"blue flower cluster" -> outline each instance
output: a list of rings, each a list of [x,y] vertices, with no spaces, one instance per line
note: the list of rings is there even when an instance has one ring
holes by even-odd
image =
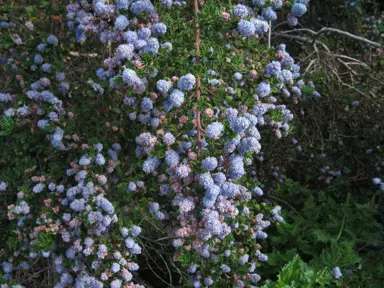
[[[33,75],[32,79],[36,80],[29,83],[25,83],[22,77],[18,79],[26,100],[21,107],[19,102],[12,101],[13,97],[10,93],[0,93],[0,103],[7,103],[8,105],[4,107],[4,115],[8,117],[23,118],[30,116],[36,121],[37,126],[41,129],[46,131],[53,147],[60,150],[67,150],[70,148],[63,143],[64,132],[59,126],[60,120],[67,114],[63,106],[63,102],[58,98],[57,94],[67,95],[69,91],[70,87],[69,83],[65,82],[65,74],[60,71],[55,71],[53,65],[48,62],[50,56],[44,49],[49,46],[57,46],[59,42],[58,38],[51,34],[45,41],[49,44],[41,43],[35,48],[41,53],[35,53],[28,50],[26,55],[33,59],[33,64],[26,68],[17,66],[19,62],[12,58],[8,59],[8,64],[13,65],[15,70],[22,72],[21,69],[27,69],[26,73]],[[47,106],[47,103],[50,108],[42,108]]]
[[[373,178],[372,180],[373,184],[378,185],[380,186],[380,190],[383,191],[384,191],[384,182],[381,182],[383,181],[379,178]]]
[[[274,0],[269,2],[270,6],[266,6],[268,1],[262,0],[253,0],[250,6],[242,5],[244,4],[235,5],[233,8],[233,16],[239,19],[238,25],[237,29],[242,37],[257,37],[262,35],[269,30],[269,26],[268,22],[276,21],[278,17],[276,11],[277,10],[283,7],[283,0]],[[287,20],[290,26],[296,26],[298,23],[298,18],[303,16],[307,11],[307,5],[310,0],[294,0],[290,13],[288,13]],[[255,17],[255,13],[253,11],[254,8],[261,9],[261,16]]]

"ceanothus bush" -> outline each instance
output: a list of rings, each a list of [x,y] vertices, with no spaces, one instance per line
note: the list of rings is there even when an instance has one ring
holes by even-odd
[[[122,95],[121,106],[135,131],[137,165],[134,176],[127,180],[125,193],[138,197],[143,190],[150,199],[145,210],[168,234],[175,252],[173,257],[191,277],[187,285],[195,287],[210,286],[254,287],[262,278],[256,268],[269,260],[262,252],[262,240],[268,237],[267,228],[274,222],[283,222],[279,206],[275,207],[263,199],[262,184],[258,181],[255,162],[263,148],[262,141],[265,137],[282,137],[288,135],[293,115],[284,101],[290,98],[294,101],[320,95],[311,83],[306,84],[301,78],[300,69],[283,44],[269,51],[262,41],[278,16],[278,10],[284,7],[283,1],[242,1],[226,12],[214,10],[214,3],[194,4],[194,9],[185,1],[153,1],[147,0],[127,1],[83,0],[67,5],[67,26],[78,42],[85,44],[91,35],[96,35],[101,43],[111,47],[111,52],[94,74],[98,79],[92,82],[92,89],[103,97],[106,91]],[[110,198],[109,182],[120,181],[113,175],[123,149],[117,142],[104,154],[102,144],[84,146],[78,160],[72,161],[65,174],[72,182],[60,184],[40,175],[32,178],[33,185],[21,187],[15,203],[8,206],[8,219],[16,222],[15,236],[18,240],[13,249],[19,264],[4,263],[3,270],[9,277],[13,268],[28,268],[28,262],[38,257],[49,257],[52,252],[59,280],[54,287],[144,287],[133,282],[134,272],[139,269],[134,256],[143,252],[138,240],[146,231],[139,226],[121,227],[122,212]],[[62,121],[67,115],[63,103],[55,94],[66,95],[70,88],[63,73],[48,61],[49,52],[59,48],[60,42],[56,36],[50,35],[28,56],[29,69],[35,72],[37,78],[26,85],[19,76],[25,100],[21,107],[10,91],[1,91],[0,101],[6,117],[31,118],[39,128],[47,132],[50,143],[54,148],[66,152],[76,145],[66,144]],[[293,1],[287,19],[293,23],[306,12],[307,1]],[[185,25],[185,32],[168,26],[173,13],[181,13],[178,26]],[[14,72],[20,69],[16,61],[11,58],[6,62]],[[8,185],[0,181],[0,190],[5,190]],[[206,22],[215,22],[213,30]],[[190,33],[196,36],[191,44]],[[17,36],[13,42],[20,45]]]

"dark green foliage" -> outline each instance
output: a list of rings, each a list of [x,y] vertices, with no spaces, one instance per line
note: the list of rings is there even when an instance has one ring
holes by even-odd
[[[323,190],[309,189],[296,182],[288,180],[276,189],[274,195],[280,199],[287,201],[292,205],[291,209],[287,206],[284,215],[286,222],[278,225],[276,233],[268,239],[267,244],[271,252],[268,256],[272,269],[265,269],[264,273],[271,273],[271,277],[280,270],[282,266],[291,261],[288,268],[302,262],[297,259],[296,253],[309,265],[300,264],[302,273],[308,270],[310,274],[322,273],[329,274],[333,267],[340,267],[344,275],[348,269],[353,272],[342,280],[352,287],[381,287],[383,267],[379,265],[375,267],[371,266],[376,262],[382,263],[384,259],[384,226],[382,222],[382,214],[378,209],[376,196],[366,198],[368,202],[362,203],[355,198],[353,188],[349,186],[347,182],[337,181]],[[340,195],[346,196],[344,200]],[[326,286],[312,286],[316,287],[328,287]],[[281,278],[277,283],[282,282]]]

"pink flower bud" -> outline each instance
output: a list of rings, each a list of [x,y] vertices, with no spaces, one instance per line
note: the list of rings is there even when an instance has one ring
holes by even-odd
[[[134,63],[135,67],[139,68],[142,67],[142,62],[139,60],[135,60]]]
[[[158,97],[157,93],[153,92],[150,93],[150,97],[152,100],[156,100]]]
[[[197,158],[197,154],[194,152],[188,152],[188,159],[191,160],[196,160]]]
[[[255,70],[251,70],[249,73],[249,78],[251,79],[255,79],[257,76],[257,71]]]
[[[214,115],[214,111],[210,108],[206,108],[204,112],[207,117],[212,118]]]
[[[185,124],[188,120],[188,117],[184,115],[180,117],[179,120],[179,124],[181,125]]]
[[[87,149],[89,149],[89,145],[87,144],[82,144],[81,148],[84,150]]]
[[[231,19],[231,18],[230,14],[226,12],[222,12],[221,14],[221,18],[225,21],[229,22]]]

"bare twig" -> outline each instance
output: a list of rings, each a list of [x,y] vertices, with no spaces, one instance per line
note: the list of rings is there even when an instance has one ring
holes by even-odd
[[[310,29],[306,28],[298,28],[300,29],[295,29],[284,31],[279,31],[280,34],[286,34],[300,32],[308,32],[314,35],[316,35],[316,32]]]
[[[340,58],[337,58],[337,61],[347,68],[350,72],[352,83],[353,81],[354,83],[352,74],[356,76],[358,76],[358,74],[354,69],[350,67],[350,64],[359,64],[357,63],[350,63],[342,61]]]
[[[365,63],[359,60],[345,55],[337,54],[329,54],[330,56],[334,56],[347,59],[353,61],[354,61],[361,64],[363,66],[367,68],[368,68],[368,65]]]
[[[50,267],[46,267],[42,269],[36,272],[35,272],[28,278],[27,279],[25,282],[27,282],[33,278],[35,278],[41,273],[49,269],[50,269]]]
[[[145,220],[150,224],[157,230],[161,232],[163,232],[165,231],[155,225],[151,219],[147,217],[143,214],[141,214],[143,218],[142,219],[143,222]]]
[[[329,54],[330,50],[326,44],[320,41],[316,40],[315,44],[320,43],[318,44],[322,45],[325,50],[326,50]]]
[[[99,55],[96,53],[81,53],[73,51],[69,51],[69,53],[71,56],[78,57],[86,57],[95,58]]]
[[[271,48],[271,41],[272,27],[272,23],[273,22],[269,21],[269,25],[268,40],[268,48]]]
[[[272,30],[274,30],[281,26],[282,26],[288,23],[289,22],[285,21],[283,22],[282,22],[274,26]]]
[[[168,245],[160,243],[158,241],[154,240],[153,240],[144,236],[140,236],[140,238],[144,239],[150,242],[156,243],[158,245],[162,246],[166,246]]]
[[[336,76],[338,80],[341,84],[341,85],[349,88],[355,91],[364,96],[366,96],[366,95],[355,87],[344,82],[339,75],[330,65],[326,64],[333,74]]]
[[[333,28],[325,27],[324,27],[315,34],[318,36],[326,32],[332,32],[348,37],[365,43],[372,46],[380,48],[382,45],[380,43],[374,42],[365,38],[352,34],[348,32]]]
[[[274,35],[278,37],[285,38],[289,39],[296,40],[309,43],[310,42],[311,42],[313,41],[309,38],[300,36],[292,35],[288,35],[281,33],[273,33]]]
[[[165,237],[157,239],[157,241],[159,241],[164,240],[178,238],[175,236],[170,237],[172,236],[167,236],[169,237]]]
[[[306,74],[309,70],[312,65],[316,62],[316,59],[312,59],[309,64],[305,70],[304,74]]]
[[[169,287],[174,287],[172,283],[172,274],[165,260],[160,254],[162,253],[157,253],[157,255],[160,255],[160,256],[164,262],[170,278],[170,282],[169,283],[156,273],[152,268],[146,256],[148,256],[159,269],[161,271],[164,273],[165,272],[159,265],[156,260],[152,258],[151,254],[148,250],[147,248],[149,247],[148,245],[144,245],[142,241],[139,240],[142,245],[143,249],[148,253],[145,253],[145,257],[147,264],[149,268],[155,276]],[[150,249],[157,252],[157,250],[153,247]]]
[[[161,254],[162,253],[158,253],[159,257],[160,256],[164,263],[167,269],[170,279],[170,284],[172,287],[173,283],[172,274],[171,270],[170,270],[166,260],[165,260]]]
[[[299,32],[307,32],[317,37],[327,32],[331,32],[345,36],[367,44],[379,48],[383,46],[381,44],[353,34],[346,31],[328,27],[323,27],[323,28],[316,32],[310,29],[304,28],[296,29],[285,31],[280,31],[277,33],[273,33],[277,36],[290,39],[298,40],[306,42],[309,42],[314,41],[310,39],[310,38],[292,35],[285,35],[287,34]]]
[[[285,22],[282,22],[274,26],[272,30],[276,30],[277,28],[282,26],[288,24],[288,21],[283,21]],[[298,22],[298,26],[302,27],[303,26],[299,23]]]

